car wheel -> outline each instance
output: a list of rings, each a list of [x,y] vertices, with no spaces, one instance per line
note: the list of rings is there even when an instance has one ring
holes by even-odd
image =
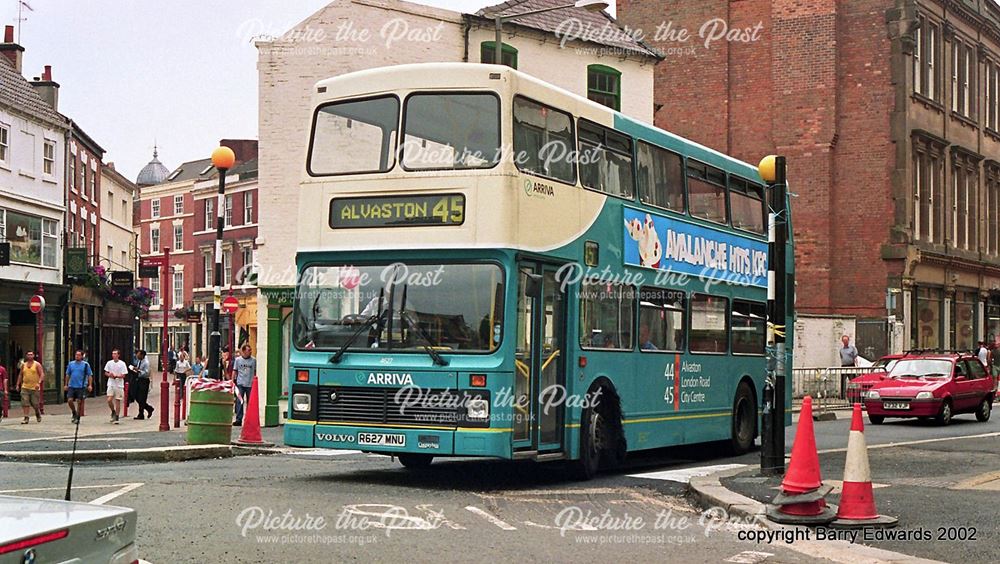
[[[733,416],[729,449],[734,455],[743,455],[752,449],[756,432],[756,402],[750,386],[744,382],[739,385],[734,399],[733,410]]]
[[[412,453],[400,453],[398,456],[400,463],[405,467],[409,469],[418,469],[427,468],[431,463],[433,459],[433,455]]]
[[[869,414],[868,417],[869,420],[872,425],[880,425],[884,423],[885,417],[880,415],[875,415]]]
[[[992,398],[986,397],[982,402],[976,412],[976,417],[979,422],[986,422],[990,419],[992,407]]]
[[[952,417],[952,408],[951,401],[946,399],[942,405],[941,412],[936,416],[936,421],[939,425],[946,426],[950,424]]]

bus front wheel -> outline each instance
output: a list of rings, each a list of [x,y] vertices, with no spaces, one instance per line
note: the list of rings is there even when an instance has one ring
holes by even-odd
[[[431,463],[433,459],[433,455],[409,453],[400,453],[398,456],[400,463],[405,467],[409,469],[419,469],[428,467]]]
[[[581,423],[580,458],[571,463],[573,475],[581,480],[589,480],[596,476],[599,470],[602,457],[609,435],[608,425],[601,411],[591,405],[584,410]]]
[[[756,416],[757,412],[755,398],[751,388],[746,382],[742,382],[737,389],[733,405],[730,449],[733,454],[740,455],[747,453],[753,448],[756,432]]]

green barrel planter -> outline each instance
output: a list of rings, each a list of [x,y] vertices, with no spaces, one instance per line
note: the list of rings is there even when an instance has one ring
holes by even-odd
[[[190,407],[186,423],[187,427],[187,443],[192,445],[209,444],[230,444],[234,409],[234,395],[226,392],[201,390],[191,392]]]

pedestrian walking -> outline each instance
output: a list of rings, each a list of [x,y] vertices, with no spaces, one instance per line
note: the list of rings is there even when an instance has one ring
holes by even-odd
[[[87,396],[93,389],[93,372],[91,366],[83,358],[83,350],[76,350],[74,361],[68,362],[66,370],[66,381],[64,389],[72,414],[72,423],[76,424],[80,423],[80,413],[84,411],[84,403]]]
[[[986,345],[986,341],[980,340],[977,346],[977,357],[983,365],[985,367],[989,370],[989,362],[990,352]]]
[[[39,399],[42,381],[44,377],[44,370],[40,362],[36,361],[33,351],[27,351],[19,370],[16,386],[20,394],[24,417],[21,424],[28,424],[30,419],[30,411],[33,407],[37,422],[41,422],[41,412],[39,406]]]
[[[150,367],[148,359],[146,359],[146,351],[140,349],[137,353],[135,362],[130,369],[135,377],[135,398],[140,413],[133,419],[142,420],[152,416],[154,409],[148,402],[148,395],[150,387]]]
[[[173,373],[175,370],[178,357],[177,353],[172,345],[168,347],[167,355],[168,361],[168,372]]]
[[[174,371],[175,381],[178,382],[180,398],[184,398],[186,393],[185,386],[187,376],[192,372],[192,367],[188,359],[187,352],[181,351],[178,355],[178,359],[174,367]]]
[[[8,374],[3,362],[2,357],[0,357],[0,423],[3,419],[3,407],[7,400]]]
[[[121,410],[122,402],[124,398],[124,379],[128,372],[127,366],[120,358],[120,352],[117,348],[112,351],[112,359],[107,362],[104,367],[104,373],[107,378],[106,392],[108,404],[111,411],[111,423],[118,424]]]
[[[204,369],[204,365],[202,357],[200,355],[196,355],[192,367],[191,374],[193,377],[200,378]]]
[[[256,359],[252,357],[252,350],[249,345],[244,344],[241,350],[241,356],[237,357],[234,363],[234,369],[236,376],[236,385],[238,390],[236,412],[236,421],[233,426],[241,426],[244,413],[244,407],[248,399],[251,389],[253,379],[256,375]]]
[[[839,351],[841,363],[841,367],[855,366],[858,356],[858,352],[855,346],[850,344],[850,335],[844,334],[841,339],[842,345]]]

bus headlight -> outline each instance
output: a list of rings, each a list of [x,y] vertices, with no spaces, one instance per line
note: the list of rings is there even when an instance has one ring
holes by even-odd
[[[293,395],[292,401],[293,411],[307,412],[311,411],[311,397],[309,394],[301,393],[297,393]]]
[[[489,403],[484,397],[472,397],[467,401],[466,406],[467,413],[466,416],[468,420],[475,421],[487,421],[489,418]]]

